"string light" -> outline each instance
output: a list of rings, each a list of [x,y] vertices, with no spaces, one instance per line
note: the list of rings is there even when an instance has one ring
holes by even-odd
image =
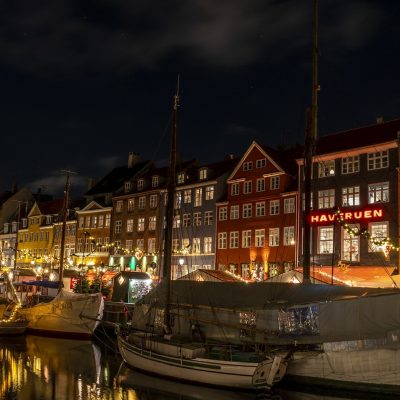
[[[373,237],[369,231],[365,228],[353,228],[346,222],[342,216],[343,212],[338,208],[334,212],[336,219],[347,233],[351,236],[365,237],[372,245],[382,248],[387,258],[391,250],[399,252],[400,250],[400,246],[394,244],[390,238],[383,238]]]

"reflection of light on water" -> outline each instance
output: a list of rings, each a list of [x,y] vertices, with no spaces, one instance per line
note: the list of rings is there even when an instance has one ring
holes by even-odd
[[[82,400],[83,396],[83,390],[82,379],[80,378],[79,377],[77,381],[78,395],[77,400]]]
[[[0,351],[1,361],[1,371],[2,379],[0,379],[0,398],[7,398],[11,390],[18,390],[26,381],[26,375],[21,373],[24,367],[24,363],[22,359],[14,357],[12,353],[7,349]]]

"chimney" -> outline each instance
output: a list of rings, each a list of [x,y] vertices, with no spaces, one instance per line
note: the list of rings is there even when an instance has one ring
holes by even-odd
[[[132,168],[135,165],[140,161],[140,155],[138,153],[130,152],[129,151],[128,160],[128,168]]]
[[[382,117],[377,117],[376,119],[376,123],[379,124],[380,124],[384,123],[384,118]]]

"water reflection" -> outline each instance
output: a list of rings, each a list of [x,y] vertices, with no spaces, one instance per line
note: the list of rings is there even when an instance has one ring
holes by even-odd
[[[249,393],[229,391],[174,382],[133,371],[124,365],[111,342],[106,346],[102,343],[29,336],[0,339],[0,400],[167,400],[318,400],[348,400],[350,396],[336,397],[325,394],[316,394],[300,393],[278,389],[274,393],[261,396]]]

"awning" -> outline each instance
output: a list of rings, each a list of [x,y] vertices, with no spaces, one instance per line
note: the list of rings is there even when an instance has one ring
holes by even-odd
[[[59,287],[59,282],[57,281],[22,281],[20,284],[32,286],[44,287],[49,288],[53,288],[55,289]]]
[[[400,275],[392,275],[395,269],[393,266],[351,266],[339,267],[335,266],[333,269],[333,283],[336,285],[342,285],[362,287],[366,287],[387,288],[399,286],[400,282]],[[314,278],[329,284],[332,283],[332,266],[312,266],[310,269],[310,275]]]

